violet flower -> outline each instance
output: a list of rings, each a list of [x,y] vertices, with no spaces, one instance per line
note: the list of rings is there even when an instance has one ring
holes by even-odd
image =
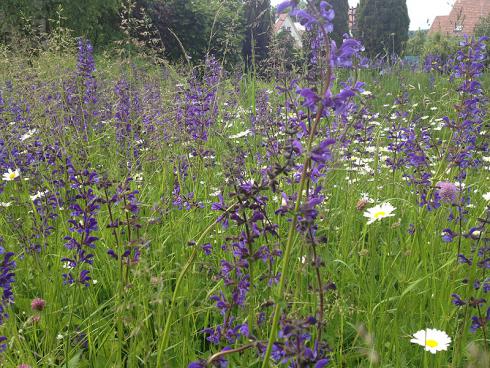
[[[94,189],[99,181],[99,177],[95,171],[90,171],[87,169],[81,171],[77,171],[72,164],[70,159],[67,159],[66,164],[71,186],[75,193],[72,204],[69,207],[71,211],[71,218],[67,221],[70,225],[69,230],[71,235],[65,236],[65,248],[73,253],[71,256],[65,257],[61,260],[68,270],[63,276],[64,284],[79,284],[89,287],[91,278],[89,275],[90,271],[84,268],[87,264],[92,265],[94,254],[88,253],[90,249],[95,248],[95,244],[98,238],[92,234],[98,230],[98,224],[96,216],[100,208],[99,204],[100,200],[98,196],[94,194]]]
[[[12,290],[12,285],[15,280],[15,275],[14,270],[16,267],[16,263],[12,259],[15,253],[9,252],[5,253],[3,247],[0,246],[1,253],[0,255],[1,259],[0,266],[0,287],[2,290],[0,297],[0,325],[4,324],[5,320],[9,317],[8,309],[10,304],[14,303],[14,296]],[[6,350],[7,346],[6,342],[7,338],[4,336],[0,336],[0,353]]]

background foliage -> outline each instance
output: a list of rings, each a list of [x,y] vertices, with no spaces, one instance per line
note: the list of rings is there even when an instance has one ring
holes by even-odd
[[[18,33],[22,33],[26,20],[30,19],[38,32],[51,33],[59,6],[63,7],[63,15],[66,19],[66,26],[73,30],[75,35],[91,39],[94,44],[107,44],[120,36],[118,29],[119,20],[118,13],[121,4],[121,0],[86,0],[82,1],[60,0],[2,0],[0,3],[0,19],[4,20],[3,25],[0,29],[0,32],[5,40],[10,38]]]
[[[410,21],[406,4],[406,0],[361,0],[358,9],[358,37],[363,43],[368,53],[372,56],[385,53],[390,54],[400,54],[404,44],[408,39],[408,30]]]
[[[171,61],[175,61],[185,59],[185,53],[192,60],[202,60],[206,54],[211,53],[227,62],[237,62],[240,58],[240,53],[245,33],[244,2],[240,0],[197,0],[193,1],[169,0],[89,0],[83,1],[57,0],[5,0],[0,3],[0,17],[3,21],[0,33],[3,40],[9,42],[22,37],[32,38],[36,34],[41,40],[51,33],[56,25],[57,11],[62,7],[63,26],[69,28],[74,36],[90,39],[96,48],[102,49],[112,45],[112,41],[124,38],[124,33],[121,29],[128,23],[121,24],[121,11],[130,4],[134,11],[131,16],[142,20],[142,8],[148,16],[165,50],[166,57]]]
[[[246,28],[245,41],[243,45],[243,57],[247,65],[250,65],[254,60],[259,63],[267,58],[269,54],[268,46],[272,35],[272,28],[271,7],[270,0],[246,0],[246,10],[245,14],[246,18]]]
[[[331,35],[332,39],[336,41],[338,45],[343,39],[343,35],[349,33],[349,18],[348,20],[349,7],[348,0],[331,0],[328,2],[332,5],[335,12],[335,17],[333,23],[334,29]]]
[[[440,57],[442,61],[447,61],[449,57],[455,53],[458,47],[460,41],[458,38],[454,37],[443,36],[442,34],[438,33],[430,35],[425,31],[417,31],[407,42],[406,46],[404,51],[406,55],[418,55],[422,61],[429,55],[436,55]]]

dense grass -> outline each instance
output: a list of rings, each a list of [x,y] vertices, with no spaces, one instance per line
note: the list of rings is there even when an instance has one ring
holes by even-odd
[[[13,57],[0,63],[0,92],[5,102],[0,114],[0,140],[4,141],[1,175],[15,162],[25,162],[21,152],[36,152],[35,141],[44,147],[58,143],[64,159],[71,157],[76,168],[90,167],[116,183],[110,190],[130,176],[140,205],[138,235],[133,237],[141,247],[141,260],[130,267],[126,277],[124,265],[108,256],[107,249],[116,247],[107,205],[103,204],[96,218],[99,223],[90,286],[63,285],[63,258],[71,253],[64,246],[69,230],[70,208],[56,207],[52,234],[36,238],[35,226],[40,215],[29,196],[48,189],[67,199],[73,191],[67,184],[60,189],[53,186],[53,167],[34,158],[15,181],[5,182],[0,202],[12,202],[11,206],[0,209],[0,232],[5,250],[15,252],[14,303],[8,306],[10,316],[0,329],[8,339],[8,346],[1,358],[6,368],[25,363],[35,367],[156,367],[159,359],[164,367],[184,367],[192,361],[221,350],[207,342],[202,329],[223,322],[210,297],[225,287],[217,276],[221,258],[230,259],[230,253],[221,249],[227,238],[242,231],[235,226],[225,230],[216,221],[219,214],[210,208],[219,189],[226,198],[230,192],[228,167],[237,157],[244,157],[242,169],[248,179],[260,180],[260,168],[268,163],[264,160],[266,135],[252,134],[237,138],[230,137],[253,127],[251,106],[264,105],[264,96],[269,96],[268,119],[273,122],[286,119],[277,109],[284,101],[274,88],[282,81],[253,81],[252,76],[228,77],[220,82],[216,101],[218,112],[208,132],[208,142],[194,143],[176,119],[176,95],[179,83],[187,84],[186,72],[142,66],[132,67],[106,59],[97,60],[98,114],[92,120],[86,141],[80,132],[62,122],[71,112],[56,105],[56,92],[64,98],[63,82],[73,77],[77,56],[44,55],[29,66]],[[460,98],[455,90],[457,83],[446,76],[399,69],[380,75],[378,71],[367,70],[356,72],[373,96],[356,97],[356,103],[367,107],[377,123],[368,144],[352,142],[348,147],[336,147],[328,174],[320,179],[325,197],[318,215],[318,234],[327,240],[316,249],[323,260],[322,277],[335,283],[337,289],[326,294],[324,337],[331,347],[331,367],[460,367],[469,365],[471,345],[481,352],[487,344],[481,331],[469,332],[469,312],[451,305],[451,293],[466,295],[471,291],[460,281],[468,276],[467,266],[457,262],[457,243],[444,243],[440,232],[449,225],[450,203],[431,211],[418,205],[419,196],[403,176],[412,169],[404,167],[394,171],[385,165],[389,140],[386,131],[395,120],[404,126],[415,119],[420,126],[436,127],[443,116],[455,117],[455,107]],[[285,312],[297,319],[316,314],[319,304],[309,246],[296,234],[286,276]],[[129,83],[133,99],[138,93],[141,109],[132,108],[130,121],[133,126],[145,124],[144,116],[151,116],[143,133],[126,137],[130,150],[140,146],[138,159],[126,152],[116,138],[115,115],[120,98],[113,88],[122,77]],[[469,169],[465,184],[470,189],[471,202],[464,226],[466,230],[477,225],[477,219],[484,217],[488,204],[481,196],[489,191],[489,164]],[[268,319],[273,308],[262,305],[275,297],[276,286],[269,287],[261,279],[268,267],[257,263],[253,288],[245,309],[236,313],[246,322],[265,309]],[[428,326],[446,331],[453,340],[448,351],[433,355],[410,343],[411,334]],[[377,203],[389,202],[396,208],[395,215],[369,225],[361,210],[355,208],[365,193]],[[273,213],[281,206],[280,193],[268,192],[268,213],[279,226],[277,240],[260,239],[283,249],[290,221]],[[453,180],[458,170],[435,158],[431,163],[434,181]],[[262,360],[250,351],[230,356],[230,367],[259,367]],[[180,210],[173,203],[176,180],[183,194],[192,192],[200,206]],[[272,326],[267,322],[254,332],[259,340],[266,340]],[[41,312],[31,310],[31,300],[38,296],[47,302]],[[26,252],[30,240],[46,244],[40,252]],[[174,175],[174,168],[184,161],[188,163],[187,176]],[[212,158],[189,154],[195,147],[213,151]],[[298,185],[280,181],[280,190],[292,194]],[[162,341],[164,329],[173,305],[167,345]],[[433,135],[447,142],[451,132],[444,127]],[[18,136],[35,127],[35,135],[21,142]],[[200,246],[209,242],[213,247],[212,255],[205,255]],[[363,159],[370,169],[356,169],[355,160]],[[127,213],[119,203],[114,209],[123,220]],[[474,242],[463,238],[462,248],[467,252]],[[121,243],[129,239],[128,230],[119,233]],[[153,101],[146,92],[152,90],[160,96]],[[395,103],[395,98],[408,97],[405,104]],[[171,304],[179,274],[182,280]],[[19,106],[19,117],[12,112],[12,105]],[[392,116],[396,111],[406,113],[406,117]],[[347,79],[348,72],[341,72],[338,79]],[[273,123],[267,133],[277,134]],[[248,342],[242,338],[235,347]],[[103,198],[102,188],[95,191]],[[280,261],[272,266],[279,270]]]

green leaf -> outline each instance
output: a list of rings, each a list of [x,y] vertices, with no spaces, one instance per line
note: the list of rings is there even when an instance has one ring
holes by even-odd
[[[80,366],[80,362],[81,356],[83,352],[84,351],[80,350],[68,361],[68,368],[79,368]]]

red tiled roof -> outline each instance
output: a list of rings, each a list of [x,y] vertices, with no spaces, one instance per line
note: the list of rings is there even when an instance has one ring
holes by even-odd
[[[465,34],[472,35],[477,24],[480,18],[490,14],[490,0],[456,0],[449,15],[445,16],[437,16],[434,20],[428,33],[431,34],[439,32],[446,35],[461,35]]]
[[[448,15],[446,16],[436,16],[431,26],[430,31],[431,32],[441,32],[444,27],[449,24],[449,17]]]
[[[275,24],[273,29],[274,33],[276,33],[280,30],[284,23],[288,15],[287,13],[284,13],[280,14]]]

